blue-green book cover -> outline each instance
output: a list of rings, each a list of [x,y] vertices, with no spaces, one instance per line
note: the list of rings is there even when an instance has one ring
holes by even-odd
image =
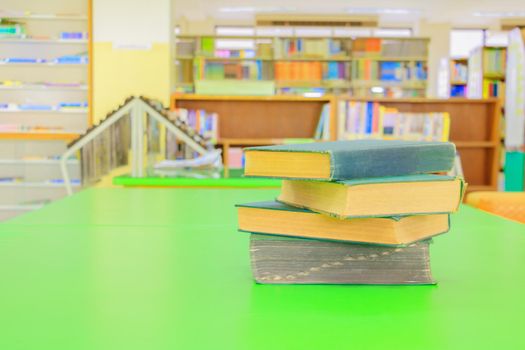
[[[312,179],[327,180],[341,180],[377,177],[398,176],[450,171],[453,167],[455,154],[455,144],[447,142],[405,141],[397,140],[353,140],[349,141],[338,141],[303,144],[294,144],[252,147],[246,149],[247,158],[250,151],[271,152],[291,152],[289,162],[297,161],[301,156],[307,153],[313,153],[326,154],[329,158],[329,168],[326,172],[331,174],[327,177],[308,177]],[[263,175],[254,174],[247,171],[247,176],[258,176],[288,178],[307,178],[308,176],[293,175],[289,176],[277,173],[273,176],[270,172]]]

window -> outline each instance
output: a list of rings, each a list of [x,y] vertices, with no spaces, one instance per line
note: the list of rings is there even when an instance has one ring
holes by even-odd
[[[374,29],[374,36],[379,37],[411,37],[412,35],[412,29],[408,28],[376,28],[378,29]]]
[[[454,58],[463,57],[468,57],[471,51],[476,48],[482,46],[484,42],[484,29],[453,29],[450,33],[450,56]]]
[[[290,26],[282,27],[266,26],[262,27],[240,26],[216,26],[214,34],[222,36],[230,36],[249,37],[253,36],[280,37],[289,37],[293,36],[300,37],[368,37],[372,36],[385,37],[409,37],[413,34],[411,28],[374,28],[352,27],[316,27],[304,26],[298,27]]]
[[[508,46],[509,36],[509,32],[507,31],[486,31],[485,36],[485,45],[496,46],[500,46],[504,47]]]
[[[215,34],[217,35],[228,36],[253,36],[255,35],[255,31],[253,27],[245,26],[216,26],[215,30]]]
[[[298,37],[328,37],[332,36],[332,32],[331,28],[325,27],[295,27],[294,30],[294,35]]]
[[[293,29],[290,27],[277,27],[269,26],[267,27],[260,27],[256,28],[256,35],[259,36],[275,37],[284,36],[293,36]]]
[[[337,28],[334,28],[334,36],[339,37],[368,37],[372,36],[372,29],[368,28],[362,28],[354,27],[356,28],[348,27],[341,27]]]

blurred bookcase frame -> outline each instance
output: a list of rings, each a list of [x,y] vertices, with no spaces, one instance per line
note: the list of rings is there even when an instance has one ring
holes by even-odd
[[[320,97],[286,96],[281,95],[269,96],[225,96],[185,94],[174,93],[171,98],[171,109],[183,108],[196,110],[200,109],[219,114],[219,144],[224,139],[274,139],[297,138],[313,138],[324,104],[330,104],[330,136],[331,140],[336,140],[336,127],[334,98],[328,95]]]
[[[500,162],[500,151],[501,147],[499,135],[501,113],[500,102],[498,98],[480,99],[452,98],[448,99],[408,98],[401,99],[379,98],[372,99],[338,96],[336,106],[342,101],[377,102],[383,106],[396,109],[400,112],[427,113],[438,112],[447,112],[450,117],[450,141],[455,143],[462,162],[463,169],[469,191],[486,190],[498,190],[498,177]]]
[[[8,180],[2,182],[0,190],[0,220],[40,207],[66,194],[60,181],[57,156],[64,151],[68,142],[75,138],[91,125],[92,87],[92,0],[61,0],[45,1],[33,0],[23,1],[7,0],[2,2],[0,17],[4,30],[0,38],[0,101],[10,107],[0,110],[0,177]],[[66,165],[76,179],[79,175],[79,161],[71,158]],[[5,29],[9,26],[22,29],[13,35],[6,35]],[[40,106],[45,105],[57,108],[21,108],[24,104]],[[70,103],[83,106],[78,108],[58,108]],[[74,62],[67,59],[71,56],[82,58]],[[22,59],[33,59],[26,62]]]
[[[468,92],[467,97],[472,98],[481,98],[498,97],[504,104],[505,98],[506,60],[507,49],[505,47],[487,46],[482,46],[472,51],[468,61]]]
[[[180,35],[175,38],[175,92],[203,93],[196,88],[197,82],[203,80],[249,82],[257,82],[261,84],[272,82],[276,94],[302,94],[310,92],[339,94],[349,92],[359,96],[425,96],[427,80],[428,39],[415,37],[362,37],[358,38],[340,37],[290,37],[234,36],[194,36]],[[255,94],[256,90],[251,89],[247,94]],[[246,88],[239,84],[241,91]]]

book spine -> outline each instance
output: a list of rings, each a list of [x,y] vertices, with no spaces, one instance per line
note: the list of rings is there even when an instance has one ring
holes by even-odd
[[[366,123],[366,127],[365,132],[368,136],[369,135],[372,133],[373,122],[374,112],[374,103],[372,102],[367,102],[367,106]]]

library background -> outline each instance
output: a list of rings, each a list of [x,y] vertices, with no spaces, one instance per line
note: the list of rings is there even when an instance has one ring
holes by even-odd
[[[135,286],[130,265],[151,284],[143,283],[130,297],[111,306],[115,312],[101,311],[100,338],[106,342],[124,307],[141,300],[147,325],[123,323],[123,327],[148,328],[152,339],[163,339],[154,323],[168,332],[171,320],[184,329],[183,322],[160,311],[171,287],[180,282],[199,289],[178,290],[178,298],[206,299],[204,279],[220,285],[219,272],[226,272],[225,283],[238,277],[238,259],[249,272],[248,234],[236,233],[238,217],[269,208],[248,206],[236,209],[234,204],[281,198],[295,191],[293,183],[269,172],[247,177],[247,149],[275,145],[310,150],[332,141],[407,141],[428,146],[454,143],[453,166],[447,174],[461,190],[448,190],[457,201],[441,211],[440,224],[451,228],[451,233],[435,238],[437,270],[444,284],[440,307],[454,309],[461,301],[473,307],[462,309],[457,325],[481,322],[472,305],[468,297],[482,291],[480,273],[471,271],[470,284],[447,290],[445,247],[460,266],[468,258],[472,266],[488,255],[487,281],[511,283],[503,296],[487,287],[502,304],[501,310],[516,327],[525,322],[517,291],[524,288],[525,235],[525,9],[521,1],[363,1],[328,0],[322,3],[301,1],[113,0],[1,0],[0,5],[0,262],[0,274],[10,286],[0,299],[11,300],[20,290],[41,289],[41,299],[51,298],[52,288],[36,282],[39,273],[57,284],[88,284],[86,274],[96,275],[99,283],[90,293],[113,296],[97,307],[103,309],[120,296],[111,287]],[[257,348],[264,337],[255,330],[272,321],[271,311],[283,316],[281,326],[314,320],[288,289],[274,291],[237,287],[243,305],[237,304],[219,288],[226,301],[217,306],[217,318],[206,315],[205,300],[191,318],[183,305],[174,301],[194,326],[199,314],[252,335],[242,339],[246,348]],[[302,302],[317,295],[334,300],[370,297],[370,311],[391,299],[387,288],[373,297],[362,287],[351,291],[318,289],[305,291]],[[415,337],[416,348],[451,348],[452,338],[461,344],[461,333],[449,331],[450,342],[427,344],[428,329]],[[330,334],[336,303],[318,307],[320,329]],[[271,241],[252,239],[252,251],[264,261],[268,245],[286,245],[285,238]],[[215,337],[225,342],[242,342],[229,331],[221,335],[208,330],[210,340],[202,339],[202,348],[211,348]],[[437,318],[435,295],[425,294],[416,304]],[[397,226],[408,225],[394,215],[437,213],[414,210],[398,213],[397,208],[370,216],[394,216]],[[226,316],[228,307],[249,320],[254,329],[246,329]],[[173,269],[178,279],[156,289],[172,261],[182,265]],[[207,254],[219,264],[207,277],[198,275],[210,266],[195,257]],[[138,332],[126,348],[148,348],[147,336]],[[413,307],[398,320],[416,328]],[[59,297],[85,298],[79,286]],[[375,150],[362,151],[362,163],[374,162]],[[372,260],[380,253],[363,253],[358,248],[350,253]],[[17,315],[31,314],[29,306],[18,313],[12,305],[0,303]],[[68,339],[69,348],[80,348],[74,343],[90,336],[80,333],[77,339]],[[187,349],[192,348],[189,336],[176,333]],[[4,348],[15,348],[15,334],[6,341]],[[310,276],[310,272],[296,272],[289,280]],[[415,244],[419,254],[425,254],[428,244]],[[428,191],[445,185],[429,180]],[[446,224],[444,215],[462,207]],[[179,243],[188,251],[167,252]],[[31,260],[16,260],[16,249]],[[284,155],[274,163],[287,169]],[[52,339],[35,337],[52,348]],[[355,306],[355,311],[365,316],[365,306]],[[293,319],[291,313],[302,313],[303,320]],[[403,312],[394,306],[384,306],[394,313]],[[74,306],[66,314],[84,312]],[[73,317],[72,330],[82,321]],[[27,279],[16,280],[13,276],[27,274]],[[105,279],[97,275],[108,266]],[[325,344],[308,334],[314,344]],[[23,322],[15,317],[13,329]],[[60,258],[70,269],[61,269]],[[263,272],[257,282],[269,278]],[[145,302],[158,297],[159,304]],[[274,166],[268,155],[266,167]],[[288,339],[281,332],[275,339]]]

